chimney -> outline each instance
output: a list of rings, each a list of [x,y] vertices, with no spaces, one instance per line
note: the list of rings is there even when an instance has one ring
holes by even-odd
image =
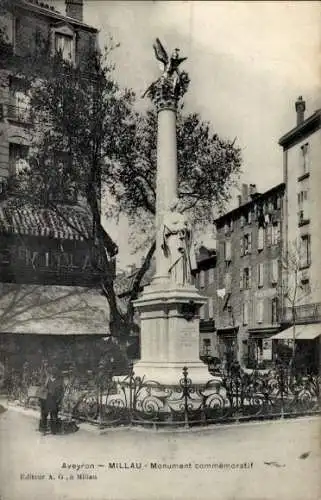
[[[244,204],[248,202],[249,196],[249,192],[248,185],[244,183],[242,185],[242,203]]]
[[[304,120],[304,115],[306,107],[306,104],[302,97],[303,96],[299,96],[295,104],[295,106],[297,117],[297,125],[300,125]]]
[[[76,19],[82,22],[83,20],[83,0],[65,0],[66,10],[66,16],[69,17]]]
[[[249,194],[252,199],[253,195],[254,197],[257,192],[256,184],[250,184],[249,187]]]

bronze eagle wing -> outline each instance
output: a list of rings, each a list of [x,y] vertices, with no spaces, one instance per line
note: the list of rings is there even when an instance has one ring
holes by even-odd
[[[166,66],[169,60],[168,55],[166,51],[158,38],[156,38],[156,40],[153,46],[156,58],[158,60],[164,64]]]

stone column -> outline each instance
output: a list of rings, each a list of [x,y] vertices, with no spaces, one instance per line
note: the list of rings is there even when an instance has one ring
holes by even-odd
[[[176,123],[177,99],[172,90],[165,85],[163,81],[158,81],[156,91],[153,100],[158,116],[157,149],[157,165],[156,190],[156,269],[154,281],[161,282],[166,282],[168,279],[168,270],[163,255],[162,244],[163,236],[162,232],[164,212],[168,211],[171,205],[177,196],[177,142]]]

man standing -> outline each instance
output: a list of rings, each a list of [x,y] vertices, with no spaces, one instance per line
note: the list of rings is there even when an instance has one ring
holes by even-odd
[[[50,416],[50,429],[53,435],[59,431],[58,424],[58,415],[64,393],[64,388],[62,376],[61,376],[56,368],[48,368],[46,380],[44,384],[42,397],[40,397],[41,419],[40,418],[39,430],[46,433],[47,427],[47,420],[49,414]]]

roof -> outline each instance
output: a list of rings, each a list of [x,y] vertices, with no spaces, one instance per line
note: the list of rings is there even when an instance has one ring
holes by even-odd
[[[109,328],[109,311],[106,299],[96,290],[79,287],[55,286],[7,284],[0,283],[0,333],[35,334],[58,335],[81,335],[94,334],[107,335]]]
[[[89,30],[96,33],[98,32],[98,29],[91,26],[79,20],[62,14],[55,9],[51,6],[47,4],[45,0],[41,1],[42,0],[22,0],[22,4],[18,6],[32,11],[37,12],[50,17],[54,19],[75,25]]]
[[[228,212],[227,212],[214,220],[215,223],[220,222],[226,218],[229,218],[234,215],[241,212],[245,211],[255,204],[267,198],[268,198],[276,192],[285,190],[285,183],[281,183],[275,186],[274,186],[268,190],[263,193],[258,194],[251,200]]]
[[[295,340],[311,340],[316,338],[321,335],[321,323],[314,323],[312,324],[300,325],[296,325],[295,330]],[[272,340],[293,340],[294,331],[292,326],[275,335],[270,338]]]
[[[281,137],[279,141],[279,145],[284,147],[286,149],[294,143],[306,136],[309,135],[321,127],[321,109],[317,109],[312,115],[292,129],[287,133]]]
[[[59,209],[63,217],[60,217],[55,211],[47,209],[38,209],[30,207],[14,207],[5,202],[0,205],[0,233],[29,235],[40,236],[49,236],[54,238],[83,240],[89,238],[92,233],[92,229],[93,225],[91,216],[87,211],[79,207],[65,206],[61,206]]]

